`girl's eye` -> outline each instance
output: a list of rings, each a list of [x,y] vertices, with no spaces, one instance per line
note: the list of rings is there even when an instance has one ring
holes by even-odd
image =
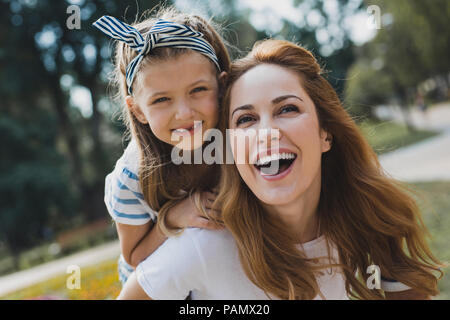
[[[162,97],[160,98],[159,98],[153,101],[152,104],[155,104],[164,102],[169,100],[170,99],[166,97]]]
[[[248,115],[244,115],[244,116],[239,117],[237,121],[236,122],[236,126],[239,126],[240,125],[248,122],[254,120],[254,118],[253,117]]]
[[[293,105],[287,105],[283,107],[282,107],[279,112],[279,114],[291,112],[295,111],[296,112],[300,111],[299,110],[298,107],[297,107]]]
[[[198,87],[193,89],[191,92],[192,93],[196,93],[202,91],[206,91],[207,89],[208,88],[201,86],[203,87]]]

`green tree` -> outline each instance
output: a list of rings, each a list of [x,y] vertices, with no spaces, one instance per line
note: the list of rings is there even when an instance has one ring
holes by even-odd
[[[157,1],[134,1],[115,3],[110,1],[88,0],[77,2],[81,10],[81,29],[70,30],[66,27],[68,1],[34,1],[0,0],[0,130],[2,149],[0,164],[0,241],[4,242],[11,252],[16,255],[28,246],[37,244],[43,240],[43,229],[50,228],[56,231],[70,225],[72,215],[83,216],[85,222],[107,215],[103,200],[105,172],[110,171],[117,158],[121,143],[120,137],[114,142],[108,142],[103,132],[110,132],[116,127],[109,119],[105,119],[99,109],[99,101],[109,95],[106,91],[108,79],[104,76],[111,65],[109,49],[111,41],[90,24],[102,14],[114,15],[134,22],[138,6],[140,11],[155,5]],[[75,85],[83,86],[89,90],[92,101],[92,116],[85,118],[70,103],[70,92],[61,84],[64,77],[70,77]]]
[[[352,74],[346,88],[346,97],[355,104],[360,103],[366,104],[366,111],[380,103],[386,102],[390,98],[395,97],[400,101],[405,113],[409,105],[413,102],[418,86],[428,78],[439,77],[448,83],[448,75],[450,71],[450,61],[447,57],[450,51],[449,43],[450,33],[450,26],[447,21],[450,13],[450,2],[446,0],[441,0],[426,2],[419,0],[398,0],[394,1],[382,0],[376,1],[365,1],[367,5],[378,5],[384,17],[384,23],[374,39],[363,47],[357,54],[357,61],[352,68]],[[380,67],[376,70],[372,70],[370,66],[375,60]]]

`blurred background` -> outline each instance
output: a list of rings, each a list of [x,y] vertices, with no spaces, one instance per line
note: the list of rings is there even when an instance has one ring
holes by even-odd
[[[154,7],[160,1],[46,0],[0,0],[0,299],[114,299],[120,290],[116,268],[119,251],[116,233],[103,202],[104,180],[127,145],[122,138],[124,128],[117,115],[122,105],[112,99],[115,92],[109,85],[113,42],[90,24],[105,13],[131,23],[146,10]],[[233,46],[229,51],[235,59],[246,53],[256,40],[271,37],[299,42],[314,52],[326,71],[327,77],[377,153],[386,171],[410,186],[422,209],[425,223],[430,231],[430,245],[440,260],[450,261],[450,58],[450,0],[395,0],[325,0],[224,0],[205,1],[179,0],[166,2],[188,12],[195,12],[211,18],[223,27],[222,34]],[[81,267],[81,287],[74,289],[68,287],[69,264]],[[437,299],[450,299],[450,280],[446,275],[440,283],[441,293]],[[80,13],[78,22],[73,15],[78,8]]]

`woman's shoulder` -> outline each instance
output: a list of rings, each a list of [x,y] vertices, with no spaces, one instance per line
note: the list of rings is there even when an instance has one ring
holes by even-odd
[[[231,236],[228,231],[222,230],[211,230],[195,228],[187,228],[178,235],[171,236],[155,251],[145,260],[139,264],[138,268],[141,276],[153,281],[156,278],[169,278],[178,283],[186,281],[192,284],[204,284],[206,278],[211,269],[217,269],[213,266],[220,264],[223,261],[230,251],[227,245],[229,245]]]
[[[217,249],[222,248],[225,252],[226,248],[234,245],[234,240],[231,234],[228,230],[224,229],[220,230],[213,230],[197,228],[186,228],[181,235],[169,239],[183,244],[184,246],[189,245],[193,247],[196,251],[200,252],[202,256],[204,256],[211,253],[217,255]]]
[[[164,259],[165,256],[170,257],[170,261],[171,267],[175,268],[177,264],[187,272],[188,269],[197,270],[201,270],[205,273],[209,273],[211,269],[216,269],[217,265],[222,265],[224,261],[232,259],[237,254],[237,250],[234,239],[229,231],[225,229],[221,230],[212,230],[196,228],[187,228],[179,235],[169,237],[152,255],[156,259]]]

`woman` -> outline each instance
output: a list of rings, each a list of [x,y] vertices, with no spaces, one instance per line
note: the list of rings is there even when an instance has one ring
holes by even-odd
[[[153,254],[137,267],[137,274],[126,285],[119,298],[150,298],[165,299],[185,298],[191,291],[193,299],[261,299],[265,298],[298,299],[345,299],[352,297],[364,299],[391,298],[427,298],[437,294],[437,280],[433,272],[439,271],[439,261],[433,256],[424,240],[424,229],[417,207],[399,184],[384,175],[376,156],[342,106],[334,90],[320,74],[320,67],[310,52],[290,42],[273,40],[267,40],[256,45],[248,56],[234,63],[228,81],[228,87],[220,120],[222,128],[240,129],[232,132],[235,138],[245,135],[246,139],[232,140],[231,147],[235,161],[239,154],[238,150],[244,150],[244,162],[223,166],[221,189],[218,199],[227,231],[187,230],[179,237],[169,239]],[[382,277],[399,281],[394,286],[385,284],[382,291],[367,286],[367,268],[372,265],[379,266]],[[278,134],[268,136],[260,134],[270,130]],[[234,141],[249,141],[243,147]],[[257,135],[248,134],[253,129]],[[401,291],[394,294],[389,291]]]

